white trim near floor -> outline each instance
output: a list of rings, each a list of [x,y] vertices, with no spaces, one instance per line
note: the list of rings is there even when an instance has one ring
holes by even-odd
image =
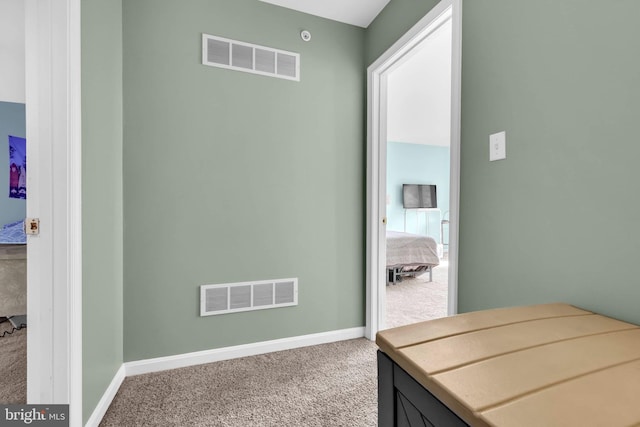
[[[80,0],[25,0],[25,34],[27,154],[29,161],[27,216],[40,218],[40,235],[29,236],[27,247],[27,312],[28,318],[27,351],[27,401],[31,404],[70,404],[69,426],[80,426],[82,421],[82,328],[81,201],[80,19]]]
[[[120,367],[100,400],[96,406],[93,412],[87,421],[84,427],[98,427],[103,418],[116,395],[126,376],[126,369],[124,364],[120,366]]]
[[[452,24],[452,50],[450,178],[449,269],[448,315],[457,313],[457,286],[459,207],[460,146],[461,74],[461,28],[462,0],[442,0],[424,17],[372,64],[368,67],[367,76],[368,91],[367,114],[368,118],[367,131],[367,199],[366,210],[367,214],[366,285],[366,323],[365,336],[372,340],[381,327],[384,313],[384,299],[386,247],[385,243],[386,225],[386,125],[386,81],[387,73],[396,67],[406,58],[408,54],[443,23],[451,18]]]
[[[130,362],[125,362],[126,376],[136,375],[220,361],[304,347],[360,338],[364,337],[364,327],[353,328],[306,335],[248,344],[176,355]]]
[[[235,346],[143,360],[124,363],[115,375],[86,424],[86,427],[95,427],[99,425],[116,395],[119,388],[126,377],[155,372],[250,356],[347,340],[360,338],[364,337],[364,327],[359,327],[351,328],[267,341]]]

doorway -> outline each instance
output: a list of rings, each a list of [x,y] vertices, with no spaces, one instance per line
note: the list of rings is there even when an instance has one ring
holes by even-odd
[[[3,47],[0,51],[0,62],[3,66],[0,81],[0,283],[0,355],[2,362],[0,369],[0,403],[9,404],[25,404],[26,400],[27,282],[27,259],[26,236],[23,229],[23,222],[26,216],[26,182],[27,160],[26,155],[25,60],[25,40],[24,35],[25,25],[24,4],[22,0],[0,0],[0,37]]]
[[[449,192],[448,213],[445,218],[440,211],[439,226],[446,220],[447,234],[447,253],[446,260],[448,264],[447,281],[447,315],[457,313],[457,244],[458,222],[460,133],[461,27],[461,0],[443,0],[368,68],[368,141],[367,206],[367,268],[366,337],[374,340],[376,332],[385,327],[386,289],[387,278],[386,237],[388,224],[387,209],[387,192],[387,143],[391,124],[387,113],[390,99],[389,87],[393,80],[388,77],[416,55],[427,39],[449,24],[451,30],[451,58],[449,99],[451,108],[447,126],[449,130]],[[428,218],[425,223],[431,224]]]
[[[82,276],[81,250],[82,246],[81,191],[80,30],[80,0],[26,0],[24,4],[25,12],[25,65],[27,157],[29,161],[27,218],[39,218],[39,234],[28,235],[27,254],[27,312],[29,332],[27,336],[27,404],[70,404],[69,415],[70,426],[81,425],[82,419],[82,296],[81,292]]]

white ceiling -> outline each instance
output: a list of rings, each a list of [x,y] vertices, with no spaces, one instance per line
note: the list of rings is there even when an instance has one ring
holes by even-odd
[[[446,146],[450,146],[451,88],[451,41],[452,29],[450,20],[422,42],[416,53],[391,72],[388,78],[387,141]]]
[[[333,20],[366,28],[387,4],[391,0],[259,0],[264,2]]]

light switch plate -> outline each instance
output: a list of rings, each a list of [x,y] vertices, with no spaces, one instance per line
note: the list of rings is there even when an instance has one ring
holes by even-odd
[[[490,155],[489,160],[492,161],[506,159],[506,132],[502,130],[502,132],[491,134],[489,138],[490,146]]]

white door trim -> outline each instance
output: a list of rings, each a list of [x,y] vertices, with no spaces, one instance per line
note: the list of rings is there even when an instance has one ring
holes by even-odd
[[[461,44],[462,0],[443,0],[373,63],[368,68],[367,74],[368,94],[367,113],[368,117],[367,136],[367,212],[366,323],[365,336],[373,341],[381,326],[381,316],[384,312],[384,282],[386,252],[385,237],[386,195],[386,73],[398,65],[408,53],[444,22],[450,18],[452,22],[452,66],[450,176],[449,274],[448,311],[449,315],[457,313],[457,287],[459,203],[460,149],[461,73]]]
[[[75,426],[82,424],[82,277],[81,254],[82,245],[81,200],[80,21],[80,0],[25,0],[26,94],[27,156],[29,160],[27,216],[40,218],[41,234],[28,237],[27,295],[28,309],[27,401],[32,404],[40,403],[47,404],[70,403],[70,425]]]

